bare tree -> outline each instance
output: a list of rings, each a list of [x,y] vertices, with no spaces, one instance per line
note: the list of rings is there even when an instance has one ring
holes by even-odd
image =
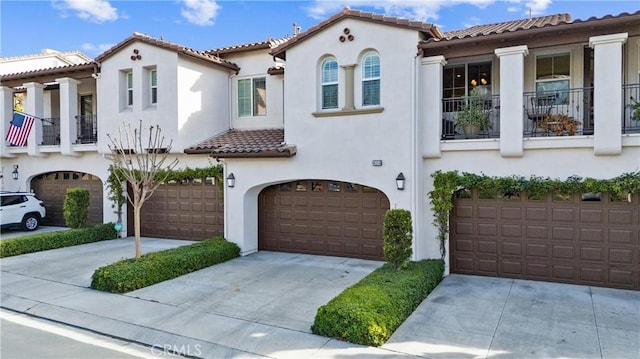
[[[150,126],[147,133],[143,134],[143,123],[141,119],[138,128],[132,128],[131,124],[122,124],[119,128],[117,137],[107,136],[112,143],[108,146],[111,152],[109,157],[113,165],[112,171],[121,183],[125,181],[130,184],[132,192],[126,191],[126,197],[133,207],[134,213],[135,252],[136,259],[140,259],[140,215],[142,206],[151,196],[161,183],[165,181],[170,171],[174,169],[179,160],[167,161],[172,145],[172,139],[166,146],[159,125]],[[147,142],[142,141],[148,137]]]

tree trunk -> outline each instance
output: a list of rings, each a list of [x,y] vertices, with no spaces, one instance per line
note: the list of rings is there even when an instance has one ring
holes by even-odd
[[[140,242],[140,224],[141,224],[140,220],[141,206],[134,206],[134,223],[135,231],[134,229],[135,239],[135,257],[137,261],[140,257],[141,255]]]

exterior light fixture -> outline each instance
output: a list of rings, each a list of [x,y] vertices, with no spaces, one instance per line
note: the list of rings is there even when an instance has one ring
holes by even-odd
[[[19,174],[18,170],[19,166],[18,165],[14,165],[13,168],[14,168],[12,172],[12,177],[14,180],[18,180],[19,176]]]
[[[400,190],[404,190],[405,186],[405,178],[402,172],[398,174],[397,178],[396,176],[396,181],[397,189]]]
[[[227,185],[229,188],[233,188],[235,185],[235,177],[233,173],[231,173],[227,176],[226,181],[227,179]]]

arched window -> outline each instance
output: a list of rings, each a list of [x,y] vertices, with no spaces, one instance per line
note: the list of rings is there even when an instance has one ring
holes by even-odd
[[[369,106],[380,105],[380,58],[378,54],[374,53],[367,53],[362,60],[362,106]]]
[[[322,62],[321,69],[322,104],[322,109],[338,108],[338,64],[335,58],[331,57],[326,59]]]

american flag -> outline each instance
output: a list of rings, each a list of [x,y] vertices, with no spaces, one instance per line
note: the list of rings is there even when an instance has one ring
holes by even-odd
[[[6,136],[6,141],[9,141],[10,144],[16,146],[25,146],[29,135],[35,121],[35,117],[18,112],[14,112],[13,118],[10,124],[9,130]]]

